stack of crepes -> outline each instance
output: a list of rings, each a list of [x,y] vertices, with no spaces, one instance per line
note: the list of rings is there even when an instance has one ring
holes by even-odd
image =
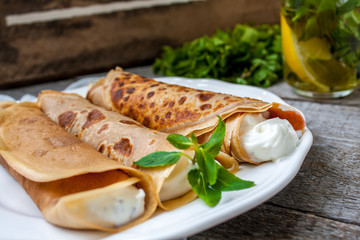
[[[94,229],[115,232],[121,231],[147,220],[154,212],[157,206],[154,184],[149,176],[135,169],[124,166],[99,153],[90,146],[84,143],[63,129],[46,116],[34,103],[26,102],[17,104],[13,102],[0,102],[0,163],[22,186],[37,205],[46,220],[53,224],[64,227],[76,229]]]
[[[195,199],[196,195],[193,191],[187,179],[187,174],[192,166],[192,162],[187,158],[182,156],[177,163],[169,166],[146,168],[137,167],[133,163],[143,157],[153,152],[160,151],[179,151],[166,140],[168,134],[149,129],[140,124],[132,119],[117,113],[92,104],[84,98],[78,95],[46,90],[39,94],[37,104],[44,113],[66,130],[108,157],[117,161],[124,166],[136,168],[145,173],[150,175],[153,180],[156,187],[156,196],[159,206],[167,211],[183,205]],[[194,150],[186,150],[186,155],[193,156]]]
[[[188,136],[192,132],[203,142],[207,140],[214,130],[217,124],[219,116],[226,122],[226,133],[221,152],[216,158],[220,160],[226,159],[231,163],[231,158],[235,158],[238,162],[248,162],[256,164],[280,158],[292,152],[305,130],[305,120],[300,112],[289,106],[277,103],[269,103],[255,99],[194,89],[186,87],[164,83],[123,71],[120,67],[110,71],[105,78],[99,80],[90,86],[87,97],[91,102],[110,110],[118,112],[135,120],[149,128],[167,133],[176,133]]]

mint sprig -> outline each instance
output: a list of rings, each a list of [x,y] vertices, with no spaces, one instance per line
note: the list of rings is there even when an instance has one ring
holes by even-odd
[[[143,167],[154,167],[170,165],[175,163],[179,160],[181,156],[185,156],[191,160],[194,166],[188,173],[188,180],[195,193],[208,205],[212,207],[218,204],[221,198],[221,193],[225,191],[232,191],[244,189],[254,186],[254,182],[240,179],[216,162],[214,158],[219,152],[225,136],[225,124],[219,116],[219,122],[214,132],[211,136],[208,142],[199,145],[197,139],[194,134],[190,134],[190,138],[177,134],[171,134],[166,138],[172,145],[181,150],[189,149],[191,147],[194,149],[195,153],[193,158],[182,152],[155,152],[145,156],[133,164]]]
[[[285,0],[281,12],[289,20],[288,23],[297,35],[298,40],[305,41],[315,37],[327,39],[331,45],[331,52],[337,59],[341,59],[348,67],[357,67],[360,57],[360,14],[358,10],[360,7],[360,0],[349,0],[345,1],[335,0]]]

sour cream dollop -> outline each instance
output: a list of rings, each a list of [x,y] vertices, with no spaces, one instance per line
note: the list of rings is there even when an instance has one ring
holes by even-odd
[[[252,120],[249,119],[250,125],[254,125],[253,127],[247,126],[248,127],[247,131],[243,134],[242,141],[243,147],[247,154],[250,159],[255,162],[261,162],[273,160],[276,160],[289,154],[296,148],[299,138],[296,132],[292,126],[287,120],[278,118],[274,118],[265,120],[261,120],[259,117],[254,115]]]

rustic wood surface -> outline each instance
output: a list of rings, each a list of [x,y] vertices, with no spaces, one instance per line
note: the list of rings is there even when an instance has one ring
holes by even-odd
[[[330,100],[316,100],[299,97],[291,91],[290,87],[282,82],[267,89],[278,95],[290,104],[299,109],[305,114],[307,125],[314,137],[314,142],[299,172],[292,182],[279,193],[263,204],[239,216],[193,236],[189,236],[188,240],[219,239],[360,239],[360,120],[360,88],[350,96],[342,99]],[[50,89],[61,90],[81,77],[73,79],[6,90],[0,90],[0,94],[10,95],[18,99],[25,93],[36,95],[41,89]],[[154,77],[150,66],[127,69],[126,70],[149,77]],[[100,73],[95,76],[101,76],[106,73]]]
[[[129,10],[122,10],[64,19],[51,20],[13,25],[9,24],[6,17],[21,14],[53,10],[65,10],[72,7],[79,7],[90,6],[95,3],[109,3],[116,0],[76,0],[47,1],[37,0],[33,1],[18,0],[14,1],[0,1],[0,88],[27,83],[42,82],[96,72],[104,71],[117,65],[126,66],[135,66],[141,64],[149,64],[161,51],[163,45],[176,46],[201,36],[214,34],[217,29],[227,29],[232,28],[238,23],[267,23],[271,24],[279,22],[279,15],[280,1],[266,0],[251,1],[247,0],[211,0],[180,3]],[[119,2],[131,2],[131,0],[124,0]]]

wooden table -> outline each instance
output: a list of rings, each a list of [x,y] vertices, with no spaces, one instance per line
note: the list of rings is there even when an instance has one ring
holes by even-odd
[[[289,86],[282,82],[267,89],[281,97],[287,102],[300,110],[305,114],[307,125],[314,137],[314,142],[299,172],[292,182],[279,193],[265,203],[246,213],[222,224],[193,236],[188,237],[189,240],[208,239],[360,239],[360,104],[360,88],[347,98],[332,100],[316,100],[299,97],[292,92]],[[37,95],[40,90],[45,89],[61,90],[81,77],[72,79],[43,84],[27,86],[14,89],[0,90],[0,94],[6,94],[18,99],[25,94]],[[150,66],[127,69],[125,70],[148,77],[154,77]],[[106,73],[100,73],[99,77]]]

